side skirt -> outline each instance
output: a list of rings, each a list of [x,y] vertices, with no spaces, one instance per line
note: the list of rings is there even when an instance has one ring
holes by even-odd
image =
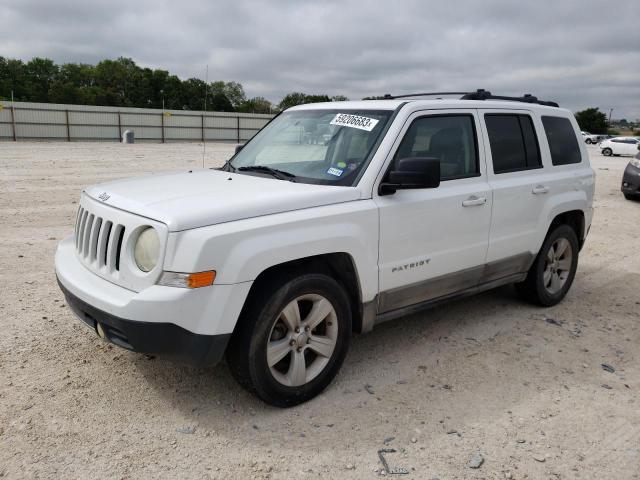
[[[507,284],[521,282],[526,278],[527,273],[522,273],[514,274],[473,287],[469,288],[428,300],[396,309],[376,315],[374,325],[382,323],[428,309],[442,304],[454,299],[470,296],[484,291],[493,289]]]

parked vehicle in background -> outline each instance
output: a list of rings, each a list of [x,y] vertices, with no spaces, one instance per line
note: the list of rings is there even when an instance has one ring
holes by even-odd
[[[638,145],[640,144],[640,140],[635,137],[620,137],[620,136],[602,141],[599,145],[602,154],[606,156],[631,155],[635,155],[638,151]]]
[[[626,199],[630,200],[640,198],[640,144],[638,147],[638,152],[635,157],[635,158],[630,161],[625,170],[623,176],[621,189]]]
[[[581,134],[585,143],[590,144],[596,144],[598,143],[606,137],[605,135],[592,134],[588,132],[582,131]]]
[[[369,101],[317,103],[293,107],[280,114],[245,145],[220,169],[198,170],[117,181],[84,189],[80,199],[74,234],[59,244],[55,260],[57,278],[71,308],[100,337],[128,350],[178,356],[195,362],[212,364],[226,357],[231,373],[242,386],[273,406],[292,406],[316,396],[334,379],[346,355],[353,334],[369,332],[377,325],[458,297],[513,283],[524,299],[547,308],[562,301],[572,284],[593,214],[594,175],[573,114],[552,102],[538,101],[534,96],[496,97],[483,90],[455,99],[423,100],[414,95]]]

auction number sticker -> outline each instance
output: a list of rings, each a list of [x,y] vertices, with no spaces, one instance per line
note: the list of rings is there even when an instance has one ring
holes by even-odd
[[[371,131],[375,127],[379,120],[367,117],[360,116],[342,113],[338,113],[329,124],[333,125],[342,126],[359,129],[367,131]]]

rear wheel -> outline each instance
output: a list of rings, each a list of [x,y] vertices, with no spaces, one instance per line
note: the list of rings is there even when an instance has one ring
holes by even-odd
[[[585,143],[587,144],[591,144],[594,142],[590,139],[586,139]]]
[[[260,291],[253,295],[242,314],[227,351],[227,359],[232,373],[240,384],[269,404],[280,407],[292,406],[313,398],[328,386],[339,371],[349,347],[351,335],[351,311],[348,297],[339,283],[329,276],[322,274],[305,274],[300,276],[262,284]]]
[[[565,296],[573,281],[577,267],[579,248],[578,241],[575,231],[569,225],[560,225],[550,232],[545,241],[528,273],[526,278],[523,282],[516,285],[518,291],[525,299],[533,303],[544,306],[551,306],[560,302]]]
[[[605,148],[602,150],[602,154],[605,156],[611,156],[613,152],[612,151],[610,148]]]

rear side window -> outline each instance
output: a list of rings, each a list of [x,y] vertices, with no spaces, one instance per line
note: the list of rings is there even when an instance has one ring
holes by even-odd
[[[435,115],[422,117],[414,120],[405,135],[395,155],[394,160],[410,157],[431,157],[440,160],[441,181],[472,177],[480,175],[474,119],[471,115],[459,114],[461,115]]]
[[[494,173],[499,174],[542,167],[539,146],[532,120],[530,116],[517,114],[485,114],[485,121],[490,143]]]
[[[563,165],[576,163],[580,163],[582,159],[579,147],[574,130],[569,119],[560,117],[546,116],[542,116],[542,121],[549,146],[553,165]]]

